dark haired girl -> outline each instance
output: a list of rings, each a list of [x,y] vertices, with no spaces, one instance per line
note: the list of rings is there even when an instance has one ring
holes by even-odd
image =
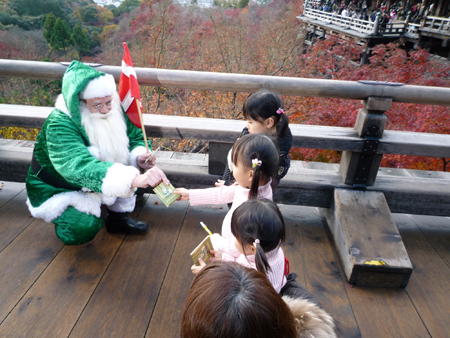
[[[243,113],[244,117],[247,121],[247,126],[242,132],[240,137],[249,134],[253,134],[262,133],[276,138],[277,143],[280,152],[279,157],[279,166],[276,178],[277,184],[287,173],[290,166],[290,161],[289,152],[292,145],[292,135],[289,126],[289,121],[283,109],[283,104],[281,100],[277,95],[270,91],[265,89],[261,89],[247,98],[243,106]],[[228,164],[225,169],[222,179],[217,182],[216,187],[224,184],[228,185],[235,179],[232,166],[230,162],[231,158],[229,153]]]

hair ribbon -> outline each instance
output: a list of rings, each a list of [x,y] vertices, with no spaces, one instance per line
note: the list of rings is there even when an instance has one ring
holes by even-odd
[[[258,166],[261,166],[262,165],[262,161],[260,160],[257,159],[259,158],[254,158],[256,159],[252,159],[252,167],[255,168]]]
[[[284,114],[284,110],[281,108],[277,108],[279,109],[275,112],[278,114]]]
[[[253,241],[253,245],[256,249],[256,245],[259,244],[260,244],[260,240],[259,239],[255,239],[254,243]]]

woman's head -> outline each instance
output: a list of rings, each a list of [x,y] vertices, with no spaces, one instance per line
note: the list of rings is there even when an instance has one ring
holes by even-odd
[[[249,199],[253,199],[257,197],[258,187],[269,182],[271,178],[275,180],[279,166],[279,153],[278,148],[274,140],[266,135],[262,134],[247,134],[236,141],[233,147],[232,154],[233,170],[233,174],[236,180],[241,186],[250,188]]]
[[[248,254],[250,250],[255,256],[255,261],[258,271],[265,273],[270,269],[265,253],[272,251],[279,247],[285,241],[285,226],[283,217],[276,203],[267,199],[258,199],[248,201],[239,206],[233,213],[231,221],[231,230],[240,247],[247,250],[241,253]]]
[[[296,337],[295,322],[291,311],[273,288],[265,275],[255,270],[246,268],[237,264],[219,261],[209,264],[197,275],[192,284],[184,306],[181,328],[181,338],[212,338],[249,338]]]
[[[283,110],[283,104],[280,98],[276,94],[264,89],[252,94],[244,101],[243,110],[243,114],[247,121],[247,127],[251,134],[260,133],[275,135],[280,138],[283,137],[288,127],[289,123],[288,119]]]

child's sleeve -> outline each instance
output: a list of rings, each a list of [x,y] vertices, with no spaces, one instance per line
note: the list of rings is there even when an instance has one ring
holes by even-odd
[[[224,260],[231,261],[236,261],[237,258],[241,255],[242,255],[240,251],[236,248],[235,243],[235,238],[234,236],[230,237],[232,238],[226,239],[218,234],[213,234],[211,237],[211,241],[213,246],[215,250],[220,251],[223,255],[222,259]]]
[[[210,188],[202,189],[189,189],[189,199],[192,206],[198,205],[211,204],[221,204],[230,203],[233,201],[237,184],[237,183],[230,186],[226,186]]]

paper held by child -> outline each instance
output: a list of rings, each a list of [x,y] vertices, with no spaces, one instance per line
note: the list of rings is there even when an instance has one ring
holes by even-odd
[[[180,197],[180,195],[174,193],[175,188],[174,188],[172,184],[166,185],[162,182],[157,186],[152,189],[155,193],[167,207],[168,207]]]
[[[195,265],[200,266],[199,259],[200,257],[206,264],[212,256],[210,250],[214,250],[211,240],[210,236],[207,236],[190,254],[193,261]]]

